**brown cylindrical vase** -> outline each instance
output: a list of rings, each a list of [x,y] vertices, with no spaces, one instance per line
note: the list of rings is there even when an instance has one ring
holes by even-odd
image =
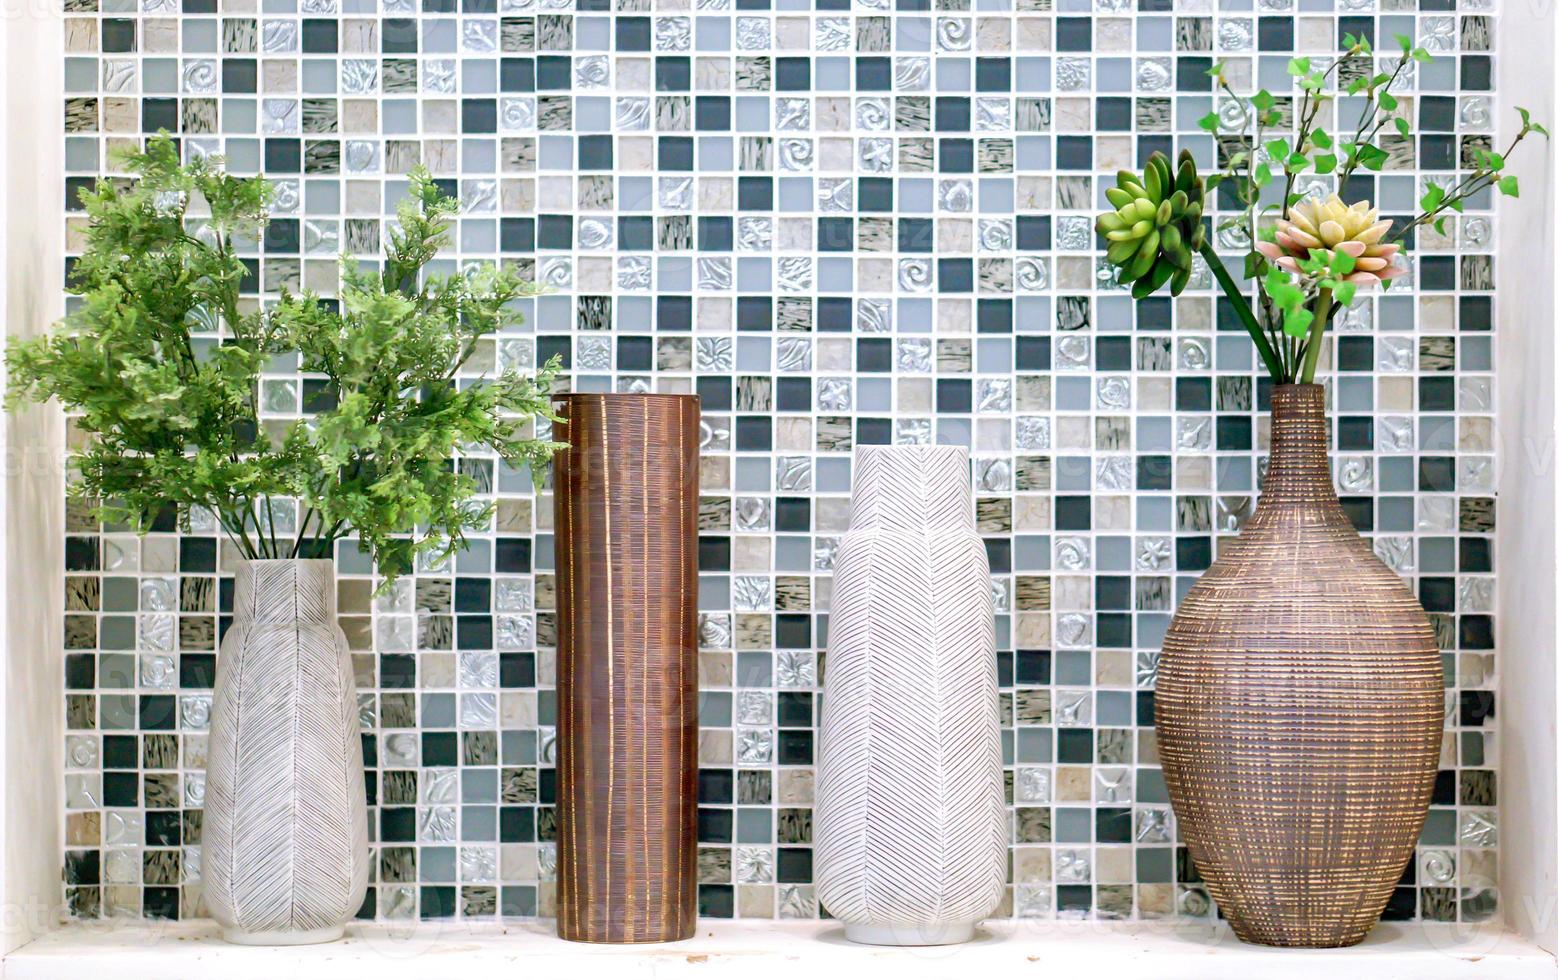
[[[1156,730],[1164,773],[1181,834],[1214,899],[1241,940],[1275,946],[1331,947],[1355,944],[1373,927],[1414,852],[1434,785],[1443,727],[1444,677],[1435,634],[1417,598],[1357,533],[1337,501],[1328,464],[1324,389],[1317,385],[1286,385],[1273,389],[1270,461],[1257,511],[1188,593],[1166,635],[1156,681]]]
[[[553,460],[558,619],[557,682],[557,924],[560,937],[573,941],[619,943],[672,941],[692,937],[696,919],[697,609],[699,405],[697,396],[582,393],[556,397],[558,439],[569,443]]]

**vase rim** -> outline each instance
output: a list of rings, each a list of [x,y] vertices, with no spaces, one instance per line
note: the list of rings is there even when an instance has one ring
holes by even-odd
[[[554,400],[560,401],[567,400],[622,400],[667,399],[697,402],[701,396],[697,394],[669,393],[601,392],[572,392],[570,393],[556,393],[549,396]]]
[[[970,453],[966,446],[950,444],[894,444],[892,445],[863,445],[855,447],[857,452],[863,455],[874,454],[893,454],[898,453],[909,454],[946,453],[966,456]]]
[[[301,564],[306,565],[322,564],[334,566],[334,559],[324,558],[242,558],[238,560],[244,564],[252,566],[273,566]]]

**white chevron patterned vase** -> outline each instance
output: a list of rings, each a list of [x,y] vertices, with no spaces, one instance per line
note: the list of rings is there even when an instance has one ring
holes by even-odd
[[[1007,846],[993,607],[988,559],[974,525],[967,450],[957,446],[900,446],[857,449],[849,530],[837,550],[825,669],[814,819],[817,895],[827,912],[843,922],[851,941],[888,945],[932,945],[967,941],[976,923],[996,910],[1004,889]]]
[[[368,842],[364,774],[352,665],[345,638],[337,624],[333,563],[327,560],[261,560],[241,564],[237,572],[234,621],[221,643],[212,705],[203,832],[204,901],[229,942],[256,945],[294,945],[336,940],[363,903],[368,876]]]

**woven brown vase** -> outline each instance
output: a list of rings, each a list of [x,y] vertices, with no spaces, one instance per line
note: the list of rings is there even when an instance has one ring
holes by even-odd
[[[1208,888],[1240,940],[1275,946],[1332,947],[1357,944],[1373,927],[1414,851],[1434,784],[1443,726],[1444,679],[1435,635],[1417,599],[1354,530],[1333,491],[1327,457],[1328,424],[1321,385],[1288,385],[1273,390],[1270,463],[1258,509],[1182,602],[1165,637],[1156,683],[1156,728],[1162,764],[1179,829]]]
[[[696,913],[697,641],[697,534],[699,407],[696,395],[576,394],[557,397],[556,408],[568,421],[556,427],[556,437],[569,443],[553,460],[558,618],[557,681],[557,927],[562,939],[608,943],[672,941],[693,936]]]

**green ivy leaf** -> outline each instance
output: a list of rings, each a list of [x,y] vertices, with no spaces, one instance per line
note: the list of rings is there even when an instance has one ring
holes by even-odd
[[[1328,265],[1331,272],[1338,276],[1343,277],[1353,272],[1356,267],[1356,259],[1347,252],[1340,249],[1331,250]]]
[[[1309,74],[1310,70],[1310,59],[1307,57],[1294,57],[1289,60],[1287,67],[1288,74],[1295,77],[1305,76]]]
[[[1382,149],[1372,144],[1361,144],[1358,148],[1359,160],[1364,167],[1373,171],[1379,171],[1385,166],[1389,159],[1388,153]]]
[[[1316,173],[1322,175],[1331,173],[1335,170],[1337,163],[1337,157],[1333,154],[1328,153],[1324,154],[1317,154],[1314,161]]]
[[[1296,308],[1285,311],[1283,322],[1283,329],[1285,334],[1291,337],[1300,338],[1306,336],[1310,326],[1314,319],[1314,313],[1305,308]]]
[[[1278,270],[1273,270],[1268,273],[1264,283],[1265,291],[1279,309],[1286,311],[1296,309],[1303,305],[1305,298],[1303,291],[1292,283],[1290,277],[1285,273]]]
[[[1197,122],[1198,127],[1209,132],[1216,133],[1220,126],[1220,118],[1215,111],[1207,114],[1199,119]]]
[[[1326,258],[1323,253],[1316,251],[1298,262],[1299,268],[1306,274],[1312,277],[1318,277],[1324,275],[1328,269]]]
[[[1497,185],[1499,191],[1506,196],[1519,198],[1519,187],[1516,175],[1507,175],[1498,180]]]

